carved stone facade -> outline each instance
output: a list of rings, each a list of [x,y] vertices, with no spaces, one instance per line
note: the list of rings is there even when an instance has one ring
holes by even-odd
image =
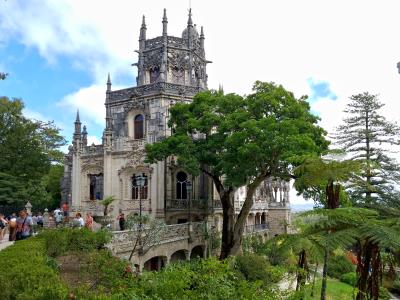
[[[163,28],[161,36],[151,39],[146,38],[147,29],[144,18],[140,29],[138,62],[134,64],[138,69],[135,87],[112,91],[111,77],[108,77],[105,99],[106,113],[106,122],[101,145],[87,145],[87,136],[86,127],[81,128],[81,123],[78,112],[75,124],[75,130],[72,144],[66,157],[65,171],[62,183],[62,201],[68,201],[73,212],[91,212],[95,217],[104,215],[99,199],[113,195],[117,200],[111,205],[111,214],[115,219],[120,210],[126,214],[142,212],[165,220],[167,224],[183,223],[188,221],[190,208],[190,219],[194,222],[213,218],[212,213],[216,216],[215,221],[219,222],[220,207],[210,178],[203,174],[197,177],[192,177],[176,165],[173,157],[151,165],[145,162],[145,144],[160,141],[171,134],[168,124],[170,107],[178,102],[190,102],[195,94],[207,88],[207,75],[206,68],[209,61],[205,58],[203,29],[198,33],[190,11],[187,25],[180,37],[168,36],[167,31],[168,21],[165,10],[162,22]],[[269,203],[282,203],[281,208],[288,210],[288,185],[279,181],[274,181],[261,186],[255,197],[263,199],[262,204],[256,201],[254,208],[254,219],[256,213],[267,213]],[[146,176],[146,187],[139,190],[134,177],[139,174]],[[243,196],[240,188],[236,194],[239,209]],[[268,216],[264,216],[265,223],[249,222],[249,225],[266,224]],[[189,180],[192,184],[191,192],[186,188]]]

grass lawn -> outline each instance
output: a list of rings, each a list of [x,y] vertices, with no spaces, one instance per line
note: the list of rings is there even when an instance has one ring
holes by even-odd
[[[327,300],[351,300],[353,299],[352,294],[353,296],[353,287],[336,279],[328,278],[327,283]],[[309,300],[316,299],[320,299],[321,287],[321,278],[317,278],[315,286],[314,297],[309,296],[305,298],[305,299]]]

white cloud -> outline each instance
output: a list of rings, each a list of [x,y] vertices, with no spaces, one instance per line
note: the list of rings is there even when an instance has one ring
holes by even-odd
[[[104,102],[105,100],[105,92],[104,85],[92,85],[88,87],[84,87],[73,93],[67,95],[60,101],[58,105],[63,109],[71,110],[75,112],[79,109],[80,117],[82,122],[88,121],[99,126],[104,126],[105,110]]]
[[[102,143],[101,139],[100,139],[96,136],[88,135],[88,145],[92,145],[94,143],[96,145],[98,145]]]

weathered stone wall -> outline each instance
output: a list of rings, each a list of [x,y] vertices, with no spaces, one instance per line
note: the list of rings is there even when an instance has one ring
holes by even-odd
[[[267,214],[267,220],[270,234],[273,238],[274,235],[279,234],[288,233],[288,226],[291,222],[290,217],[291,212],[290,207],[270,207]]]

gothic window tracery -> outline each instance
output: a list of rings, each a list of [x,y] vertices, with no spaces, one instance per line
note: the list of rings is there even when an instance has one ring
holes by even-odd
[[[142,114],[139,114],[135,116],[134,121],[134,139],[143,139],[144,137],[144,118]]]
[[[140,194],[140,199],[146,199],[148,198],[148,178],[146,174],[142,174],[143,177],[145,177],[145,183],[143,187],[140,187],[137,182],[136,180],[136,176],[140,174],[133,174],[131,178],[131,184],[132,188],[131,193],[132,196],[130,197],[134,200],[135,200],[139,199],[139,192]]]
[[[154,67],[149,70],[150,74],[150,83],[155,83],[157,80],[159,76],[159,69],[158,67]]]
[[[185,82],[185,72],[183,68],[173,67],[172,72],[172,78],[174,83],[184,84]]]
[[[176,174],[176,198],[179,199],[186,199],[188,198],[187,187],[187,181],[188,177],[186,173],[181,171]]]

